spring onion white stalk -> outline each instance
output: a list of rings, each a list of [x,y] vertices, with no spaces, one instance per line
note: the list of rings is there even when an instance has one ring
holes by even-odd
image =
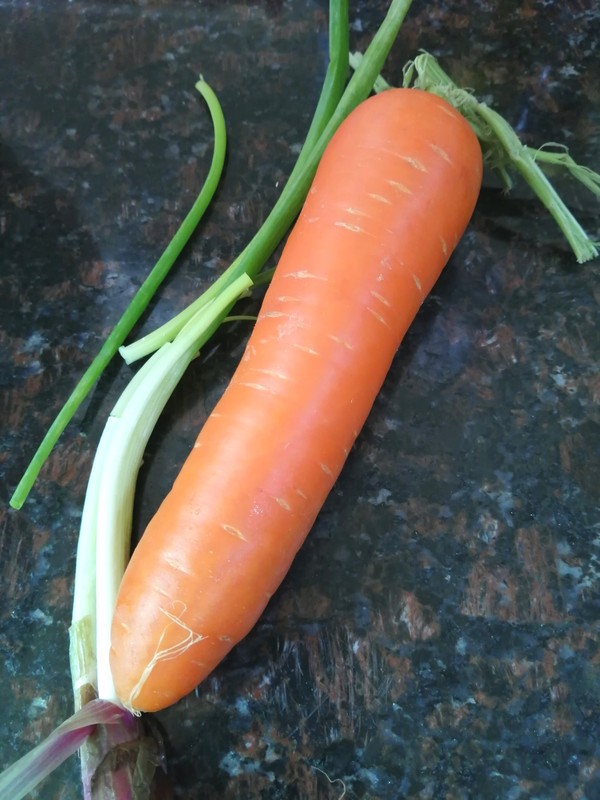
[[[192,318],[173,341],[164,345],[138,370],[115,405],[107,421],[97,449],[85,498],[78,546],[70,644],[72,678],[76,710],[81,711],[97,698],[118,706],[109,663],[110,627],[119,586],[129,555],[135,485],[147,442],[164,407],[191,361],[238,299],[247,292],[253,281],[243,274]],[[129,713],[122,709],[125,715],[118,725],[98,726],[93,735],[79,741],[84,798],[91,798],[99,780],[111,783],[110,797],[125,797],[132,773],[137,779],[142,771],[145,783],[150,784],[159,757],[140,726],[133,725]],[[129,753],[134,752],[133,743],[140,749],[133,768],[126,764],[114,774],[104,766],[110,763],[107,753],[126,744]]]
[[[116,702],[108,660],[110,641],[110,626],[118,589],[128,558],[135,486],[145,447],[159,416],[184,372],[203,342],[199,339],[251,286],[251,280],[244,274],[191,319],[172,343],[167,343],[150,358],[134,376],[117,402],[108,420],[101,438],[92,470],[84,505],[77,558],[71,650],[75,654],[74,689],[78,691],[84,681],[95,678],[98,698]],[[95,663],[98,671],[94,677],[89,666],[82,672],[77,665]],[[89,652],[93,641],[90,634],[95,631],[95,652]]]
[[[116,419],[109,417],[98,445],[92,466],[81,519],[76,559],[72,620],[70,631],[70,663],[75,711],[79,710],[97,694],[97,673],[95,652],[96,626],[95,608],[96,598],[95,562],[96,558],[96,523],[99,501],[98,489],[102,472],[105,466],[107,452],[112,436],[111,432],[117,423]]]

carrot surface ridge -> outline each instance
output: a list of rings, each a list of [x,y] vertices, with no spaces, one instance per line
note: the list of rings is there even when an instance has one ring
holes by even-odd
[[[119,593],[112,626],[111,667],[119,700],[128,708],[154,712],[173,703],[195,688],[252,628],[283,579],[340,472],[379,391],[400,342],[469,223],[480,189],[482,174],[481,148],[469,124],[444,99],[417,89],[392,89],[362,102],[341,125],[325,151],[303,209],[285,247],[241,361],[229,385],[206,422],[175,483],[148,526],[128,565]]]

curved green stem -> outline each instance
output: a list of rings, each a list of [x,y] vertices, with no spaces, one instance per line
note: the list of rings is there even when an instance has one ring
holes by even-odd
[[[489,125],[510,162],[525,180],[554,219],[571,247],[579,263],[583,263],[597,256],[599,251],[562,199],[529,150],[521,143],[512,127],[495,111],[483,103],[479,103],[477,110],[482,119]]]
[[[600,198],[600,175],[586,166],[578,164],[569,154],[566,146],[559,143],[550,142],[545,144],[538,148],[531,148],[526,145],[526,149],[536,162],[558,167],[566,169],[572,176],[576,180],[581,183],[591,192]]]
[[[225,121],[218,99],[208,84],[201,77],[195,87],[206,101],[211,115],[214,132],[214,151],[208,175],[200,193],[175,235],[111,332],[99,352],[81,378],[48,430],[10,499],[10,505],[15,508],[21,508],[42,467],[60,436],[102,373],[142,314],[189,239],[206,210],[218,185],[225,159],[226,143]]]

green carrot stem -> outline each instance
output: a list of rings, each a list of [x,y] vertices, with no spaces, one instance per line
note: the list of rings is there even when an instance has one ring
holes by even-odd
[[[229,323],[241,321],[246,322],[251,322],[255,323],[257,320],[257,315],[248,315],[240,314],[238,315],[229,315],[224,318],[224,323]]]
[[[505,188],[510,189],[513,183],[508,167],[512,167],[519,172],[555,220],[569,243],[579,263],[592,259],[598,255],[597,243],[592,241],[566,205],[548,178],[540,168],[540,163],[566,168],[572,176],[596,196],[600,196],[600,175],[589,168],[578,164],[571,157],[564,146],[556,143],[549,143],[538,149],[531,148],[523,144],[512,127],[502,116],[485,104],[480,102],[469,92],[457,86],[444,71],[434,57],[427,53],[422,53],[404,67],[404,87],[412,86],[441,95],[466,117],[482,144],[486,160],[500,178]],[[392,88],[381,75],[373,84],[373,91],[379,92]],[[353,69],[358,69],[363,57],[361,53],[351,53],[350,64]],[[547,151],[548,147],[558,148],[561,152]]]
[[[554,219],[570,245],[579,263],[585,262],[599,255],[596,243],[592,241],[560,196],[537,162],[561,164],[594,193],[599,194],[600,176],[587,168],[581,167],[565,154],[554,154],[553,158],[542,150],[534,151],[524,145],[508,122],[499,114],[484,103],[480,102],[470,93],[458,87],[444,71],[433,56],[423,52],[405,67],[404,86],[411,85],[438,94],[446,99],[465,116],[480,139],[488,162],[499,171],[506,185],[511,185],[506,170],[509,165],[518,171]]]
[[[10,505],[18,509],[22,507],[42,467],[60,436],[100,376],[148,305],[157,290],[185,246],[206,210],[218,185],[225,159],[226,143],[225,121],[218,99],[208,84],[202,78],[196,83],[196,88],[207,103],[211,117],[214,131],[214,149],[211,163],[207,177],[200,193],[175,235],[139,289],[92,362],[83,375],[48,430],[10,499]]]
[[[564,202],[527,148],[520,141],[516,133],[503,117],[483,103],[479,103],[477,110],[482,119],[486,121],[496,136],[499,143],[505,151],[510,161],[522,176],[552,216],[569,243],[579,263],[585,262],[598,255],[598,250]]]
[[[272,253],[288,229],[301,207],[325,147],[343,120],[369,93],[377,76],[381,70],[413,0],[392,0],[386,16],[361,60],[360,66],[353,74],[345,90],[328,119],[323,118],[314,127],[316,141],[313,146],[303,148],[302,157],[292,172],[282,194],[257,234],[223,274],[195,301],[167,323],[138,341],[121,349],[121,353],[128,363],[151,353],[165,342],[171,340],[194,313],[223,289],[231,281],[244,272],[253,277]],[[346,39],[333,48],[331,68],[336,73],[335,92],[339,82],[346,79],[349,56]],[[341,11],[341,3],[331,2],[332,21]],[[329,87],[335,97],[333,77]],[[322,132],[316,138],[316,132],[320,127]],[[339,28],[347,30],[347,23]]]
[[[536,162],[564,168],[578,181],[584,185],[591,192],[600,198],[600,175],[589,168],[579,164],[569,155],[567,148],[563,145],[558,143],[551,142],[545,144],[539,148],[531,148],[526,146],[526,150],[530,153],[532,157]],[[548,150],[551,146],[554,150]]]

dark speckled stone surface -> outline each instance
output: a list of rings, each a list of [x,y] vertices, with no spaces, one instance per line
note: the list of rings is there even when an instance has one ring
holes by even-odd
[[[291,800],[301,798],[597,800],[600,796],[600,496],[599,262],[580,267],[523,186],[505,197],[488,177],[472,225],[408,335],[345,471],[285,582],[256,628],[198,691],[159,716],[175,798]],[[148,330],[180,308],[227,265],[266,215],[297,154],[318,95],[326,58],[326,3],[307,0],[239,2],[1,2],[0,7],[0,377],[2,384],[0,575],[0,765],[9,764],[71,712],[67,642],[77,529],[88,469],[106,415],[131,372],[116,362],[64,436],[22,513],[8,512],[6,501],[46,427],[195,197],[210,160],[211,129],[192,84],[201,70],[218,91],[229,123],[230,147],[226,176],[210,213],[139,329]],[[594,0],[416,0],[386,71],[397,82],[404,62],[422,46],[437,54],[448,71],[513,121],[529,144],[560,139],[585,164],[600,163],[600,13]],[[151,514],[242,352],[246,328],[240,325],[219,335],[186,376],[152,439],[140,483],[136,531]],[[384,2],[352,2],[352,44],[364,48],[383,13]],[[65,800],[79,797],[78,766],[74,758],[46,782],[36,797]],[[598,236],[598,203],[563,181],[561,186],[591,233]]]

